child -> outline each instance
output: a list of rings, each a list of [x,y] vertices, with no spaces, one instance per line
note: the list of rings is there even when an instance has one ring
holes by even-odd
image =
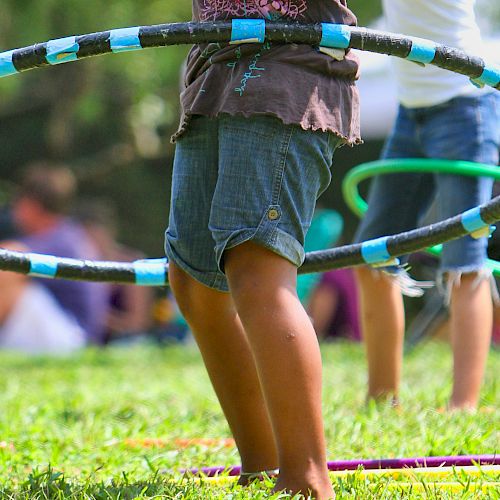
[[[400,105],[398,117],[384,151],[385,158],[434,158],[469,161],[497,165],[500,139],[500,94],[491,88],[476,89],[466,77],[431,66],[421,67],[411,62],[394,59]],[[492,326],[491,272],[485,267],[487,239],[467,237],[444,244],[439,278],[445,283],[446,300],[450,307],[454,369],[454,383],[449,405],[450,409],[472,409],[477,406],[490,342]],[[369,207],[355,239],[361,241],[413,229],[435,197],[440,221],[486,202],[491,198],[493,179],[416,173],[379,176],[372,184],[368,201]],[[398,281],[380,271],[361,266],[356,272],[359,284],[363,337],[366,343],[369,377],[368,397],[376,399],[390,397],[397,401],[402,361],[402,349],[404,330],[404,312],[401,291]],[[474,13],[475,0],[437,0],[429,1],[383,0],[384,9],[390,31],[426,38],[473,53],[480,53],[481,39]]]
[[[198,343],[210,377],[238,447],[242,462],[241,484],[265,471],[280,470],[275,490],[306,494],[320,500],[335,497],[327,472],[321,401],[321,359],[315,332],[296,294],[297,269],[304,260],[303,242],[314,211],[315,200],[330,183],[332,156],[337,146],[359,142],[358,94],[355,85],[359,65],[351,53],[337,61],[312,46],[257,44],[234,45],[212,44],[194,47],[188,58],[185,86],[181,99],[183,114],[176,145],[169,226],[166,233],[166,251],[170,264],[169,280],[178,304]],[[234,1],[194,0],[193,17],[195,21],[222,20],[247,17],[302,22],[331,22],[355,25],[356,19],[343,0]]]

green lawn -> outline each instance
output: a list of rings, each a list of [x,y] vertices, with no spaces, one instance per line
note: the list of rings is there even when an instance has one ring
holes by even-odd
[[[233,447],[198,445],[178,448],[175,438],[226,438],[229,432],[211,389],[197,350],[193,347],[156,348],[146,346],[92,351],[67,359],[32,359],[0,354],[0,498],[61,498],[118,499],[151,498],[229,499],[269,498],[269,484],[260,484],[245,490],[230,484],[198,484],[192,480],[181,482],[178,468],[238,464],[238,456]],[[359,345],[337,344],[323,346],[325,366],[325,410],[329,460],[346,459],[494,453],[499,451],[500,436],[499,395],[500,351],[491,351],[481,410],[475,414],[463,413],[446,414],[436,410],[445,406],[450,388],[450,353],[446,345],[431,343],[414,350],[406,359],[401,409],[397,411],[389,407],[364,407],[365,374],[362,351]],[[468,478],[457,472],[442,481],[465,483],[459,493],[440,488],[432,478],[420,478],[413,490],[390,478],[364,478],[361,473],[335,481],[338,498],[500,498],[498,489],[489,488],[487,493],[474,491],[477,485],[468,484]],[[131,446],[130,440],[142,440],[147,438],[162,438],[161,446]],[[475,481],[486,485],[500,478],[486,474]]]

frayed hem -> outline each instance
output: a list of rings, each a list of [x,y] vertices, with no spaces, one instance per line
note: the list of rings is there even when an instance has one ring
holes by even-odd
[[[424,295],[426,289],[431,288],[435,286],[435,281],[418,281],[411,277],[407,271],[403,269],[403,270],[394,275],[396,282],[400,288],[403,295],[409,297],[420,297]]]
[[[408,272],[409,271],[402,266],[399,267],[382,269],[378,268],[372,268],[372,272],[377,273],[378,277],[382,274],[393,280],[398,286],[404,296],[411,297],[419,297],[423,296],[426,290],[435,286],[435,281],[419,281],[411,277]]]
[[[345,146],[352,147],[365,143],[358,135],[350,136],[344,135],[339,131],[329,127],[315,126],[311,124],[302,122],[298,123],[292,121],[286,120],[281,116],[275,113],[269,112],[262,112],[240,111],[233,112],[225,111],[219,111],[214,113],[204,113],[201,115],[193,114],[186,112],[183,117],[180,125],[177,131],[170,137],[170,143],[175,144],[188,130],[192,116],[204,116],[208,118],[213,119],[226,115],[226,116],[250,118],[256,116],[268,116],[279,119],[285,125],[294,125],[300,127],[303,131],[324,132],[329,132],[342,141],[342,144],[338,147]]]
[[[449,308],[451,301],[451,292],[453,287],[460,285],[462,276],[465,274],[477,274],[476,278],[473,283],[473,287],[477,287],[485,279],[489,280],[492,298],[495,305],[500,304],[500,296],[497,285],[494,278],[492,270],[487,268],[480,268],[466,267],[458,269],[441,270],[438,275],[437,282],[437,286],[438,290],[443,297],[445,306]]]

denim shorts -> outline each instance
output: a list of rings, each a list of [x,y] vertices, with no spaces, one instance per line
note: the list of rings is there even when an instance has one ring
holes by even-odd
[[[310,225],[317,199],[330,183],[333,154],[342,141],[331,132],[305,130],[295,125],[285,125],[276,117],[259,115],[250,117],[221,115],[216,118],[196,116],[191,120],[189,130],[177,141],[174,164],[169,225],[166,233],[165,246],[167,257],[193,278],[207,286],[222,291],[229,290],[222,263],[224,251],[250,240],[267,248],[298,266],[302,264],[305,254],[303,246],[306,233]]]
[[[383,153],[383,158],[429,158],[472,161],[496,166],[499,160],[500,130],[500,92],[493,92],[476,97],[458,97],[437,106],[410,109],[400,106],[396,122]],[[368,199],[368,209],[357,231],[355,241],[360,242],[382,236],[395,234],[417,228],[433,201],[435,202],[436,220],[443,220],[486,202],[491,198],[493,179],[428,173],[380,174],[371,183]],[[470,235],[444,244],[441,260],[441,271],[473,272],[482,269],[486,258],[487,238],[474,239]]]

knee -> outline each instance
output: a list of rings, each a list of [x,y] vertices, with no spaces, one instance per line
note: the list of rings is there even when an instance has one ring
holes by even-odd
[[[170,285],[178,306],[185,319],[191,324],[201,320],[206,322],[209,317],[219,314],[232,308],[228,304],[228,294],[206,286],[197,281],[174,264],[170,262],[169,267],[169,279]]]
[[[192,279],[181,269],[171,262],[169,265],[169,284],[175,298],[177,304],[183,316],[189,315],[189,311],[192,309],[191,305],[193,300]]]
[[[272,251],[260,245],[249,241],[225,252],[225,268],[232,295],[237,300],[237,298],[254,300],[268,293],[275,293],[278,288],[285,288],[295,291],[296,285],[297,268],[288,260]]]

